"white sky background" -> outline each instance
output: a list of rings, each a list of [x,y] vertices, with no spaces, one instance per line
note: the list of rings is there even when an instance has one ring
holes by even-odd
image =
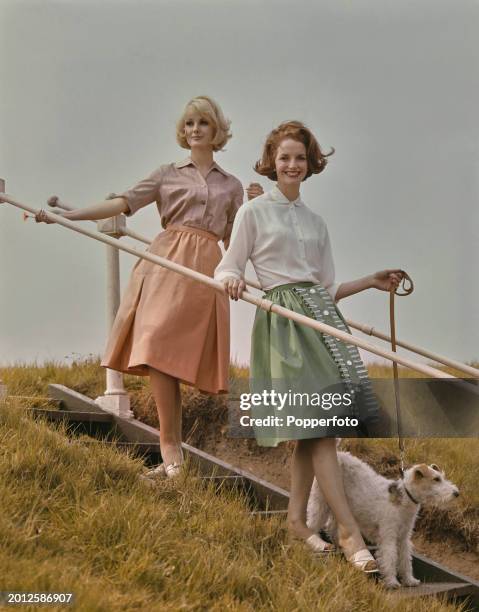
[[[188,154],[175,143],[174,124],[188,98],[205,93],[217,99],[232,122],[234,137],[216,160],[246,184],[257,177],[252,169],[267,133],[283,119],[305,120],[324,147],[337,148],[326,171],[303,184],[303,200],[326,219],[331,236],[338,280],[350,280],[385,267],[404,267],[417,284],[413,296],[397,299],[398,337],[461,360],[479,359],[477,269],[479,245],[478,57],[479,3],[475,0],[325,0],[285,2],[278,0],[186,0],[146,2],[23,1],[0,0],[0,123],[1,127],[0,176],[7,180],[7,193],[40,208],[53,192],[79,207],[99,201],[109,192],[123,190],[161,164],[184,158]],[[0,203],[0,363],[62,358],[72,354],[101,353],[105,340],[105,247],[60,227],[22,221],[22,211]],[[387,330],[388,295],[372,290],[340,302],[344,315]],[[232,356],[246,363],[254,309],[248,304],[232,304]],[[161,228],[154,204],[127,221],[132,229],[153,237]],[[122,254],[122,279],[125,284],[134,260]],[[265,189],[272,184],[259,176]]]

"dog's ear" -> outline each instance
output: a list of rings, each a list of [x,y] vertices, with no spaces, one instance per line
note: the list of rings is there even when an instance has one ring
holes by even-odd
[[[414,479],[419,480],[426,477],[427,476],[428,466],[424,464],[423,464],[416,466],[414,472]]]
[[[438,464],[430,464],[430,466],[429,467],[434,470],[442,474],[444,472],[436,465]]]

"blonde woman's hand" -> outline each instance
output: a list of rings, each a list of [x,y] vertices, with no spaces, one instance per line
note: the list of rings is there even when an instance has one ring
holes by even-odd
[[[404,272],[399,269],[389,269],[385,270],[379,271],[372,275],[372,287],[384,291],[388,292],[392,290],[396,290],[401,282],[404,276]]]
[[[244,280],[232,277],[228,277],[222,281],[225,291],[230,297],[232,299],[236,301],[241,298],[242,294],[246,287]]]
[[[37,223],[41,223],[52,224],[56,222],[47,217],[46,211],[42,209],[37,213],[35,215],[35,220]],[[57,215],[64,217],[66,219],[70,219],[70,213],[73,211],[68,211],[60,209],[56,209],[53,211],[47,211],[52,212]]]
[[[248,201],[263,194],[264,192],[263,188],[262,187],[259,183],[250,183],[246,188],[246,192],[248,197]]]

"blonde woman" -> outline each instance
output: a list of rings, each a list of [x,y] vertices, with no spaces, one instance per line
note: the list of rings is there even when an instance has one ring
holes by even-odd
[[[149,474],[164,473],[169,477],[177,476],[183,461],[181,442],[182,421],[180,383],[191,385],[203,392],[212,394],[225,393],[228,387],[229,349],[229,306],[227,297],[202,284],[144,260],[140,260],[135,266],[112,328],[102,365],[122,372],[149,377],[158,412],[160,425],[160,441],[163,464]],[[189,101],[177,123],[176,136],[179,146],[190,151],[189,157],[179,162],[162,165],[148,176],[123,193],[110,195],[107,200],[85,209],[62,213],[69,220],[97,220],[123,214],[129,216],[150,203],[156,202],[164,231],[158,234],[149,248],[149,252],[169,259],[210,276],[221,259],[218,241],[222,240],[227,249],[235,215],[243,200],[243,189],[239,180],[221,168],[214,160],[214,153],[221,150],[231,137],[230,124],[217,103],[207,96],[199,96]],[[41,213],[36,220],[46,221]]]

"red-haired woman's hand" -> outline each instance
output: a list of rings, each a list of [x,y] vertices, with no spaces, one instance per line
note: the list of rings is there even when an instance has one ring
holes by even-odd
[[[232,299],[236,301],[243,296],[242,294],[246,287],[245,280],[239,279],[232,277],[228,277],[222,281],[226,292],[230,297]]]
[[[401,282],[404,276],[404,272],[399,269],[388,269],[386,270],[378,271],[372,275],[372,286],[380,290],[387,291],[396,290]]]
[[[248,197],[248,201],[259,196],[263,194],[264,192],[263,188],[262,187],[259,183],[250,183],[246,188],[246,192]]]

